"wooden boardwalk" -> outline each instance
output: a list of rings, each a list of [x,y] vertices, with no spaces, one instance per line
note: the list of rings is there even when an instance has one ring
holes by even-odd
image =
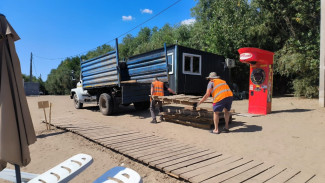
[[[282,168],[272,164],[256,161],[239,156],[230,156],[207,149],[201,149],[194,146],[178,142],[174,140],[153,135],[145,134],[135,131],[120,129],[106,125],[96,124],[95,122],[86,120],[80,121],[66,119],[61,119],[53,120],[52,125],[58,128],[73,132],[103,146],[116,151],[124,155],[131,157],[152,167],[154,167],[172,176],[192,182],[217,183],[215,182],[247,182],[251,183],[260,182],[270,182],[274,183],[287,182],[302,183],[315,181],[315,175],[306,174],[298,170],[293,170],[289,168]]]

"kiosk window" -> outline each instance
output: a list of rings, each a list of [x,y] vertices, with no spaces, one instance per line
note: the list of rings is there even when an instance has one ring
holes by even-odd
[[[183,53],[183,73],[186,74],[197,75],[201,75],[201,55],[197,55],[185,53]]]

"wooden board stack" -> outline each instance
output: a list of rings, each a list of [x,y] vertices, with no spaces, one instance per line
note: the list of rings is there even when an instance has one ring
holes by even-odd
[[[173,122],[196,127],[200,128],[209,129],[213,126],[213,118],[212,101],[212,97],[209,98],[197,108],[193,108],[193,104],[198,102],[202,97],[198,96],[184,95],[176,95],[172,96],[152,96],[154,100],[162,101],[164,106],[164,110],[163,117],[165,121]],[[220,123],[224,122],[224,116],[223,112],[219,113]],[[231,113],[235,112],[232,109]],[[232,114],[230,118],[232,119]]]

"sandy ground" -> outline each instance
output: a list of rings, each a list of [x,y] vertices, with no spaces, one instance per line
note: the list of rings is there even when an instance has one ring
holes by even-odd
[[[143,178],[144,182],[163,183],[183,182],[167,175],[98,145],[72,133],[59,130],[46,131],[46,126],[40,122],[44,119],[43,111],[37,108],[37,102],[47,100],[53,103],[52,118],[66,117],[92,120],[96,122],[122,128],[139,131],[148,134],[153,134],[200,147],[207,148],[226,154],[236,155],[277,165],[283,167],[290,168],[312,174],[316,174],[319,182],[325,182],[325,141],[325,108],[320,108],[316,99],[302,99],[290,97],[284,98],[273,98],[272,113],[265,116],[252,117],[234,116],[235,120],[230,127],[231,133],[218,135],[210,134],[207,130],[166,122],[151,125],[149,110],[137,113],[132,106],[122,108],[121,112],[112,116],[104,116],[99,112],[97,107],[87,105],[84,109],[76,110],[73,105],[73,101],[67,96],[42,96],[40,97],[27,97],[38,141],[30,147],[32,161],[27,167],[23,167],[21,171],[40,174],[78,153],[85,153],[90,155],[94,158],[94,163],[70,182],[92,182],[112,167],[122,165],[137,171]],[[233,108],[236,112],[247,113],[248,100],[234,101]]]

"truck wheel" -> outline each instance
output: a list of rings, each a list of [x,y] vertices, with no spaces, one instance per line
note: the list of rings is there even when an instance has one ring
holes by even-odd
[[[104,93],[100,95],[99,102],[99,106],[100,110],[103,115],[109,115],[113,113],[113,107],[114,109],[113,102],[111,96],[106,93]]]
[[[135,109],[138,110],[147,110],[150,106],[150,102],[148,101],[144,101],[146,102],[135,102],[134,105]]]
[[[75,107],[77,109],[81,109],[83,107],[83,103],[79,102],[77,94],[74,94],[74,98],[73,96]]]

